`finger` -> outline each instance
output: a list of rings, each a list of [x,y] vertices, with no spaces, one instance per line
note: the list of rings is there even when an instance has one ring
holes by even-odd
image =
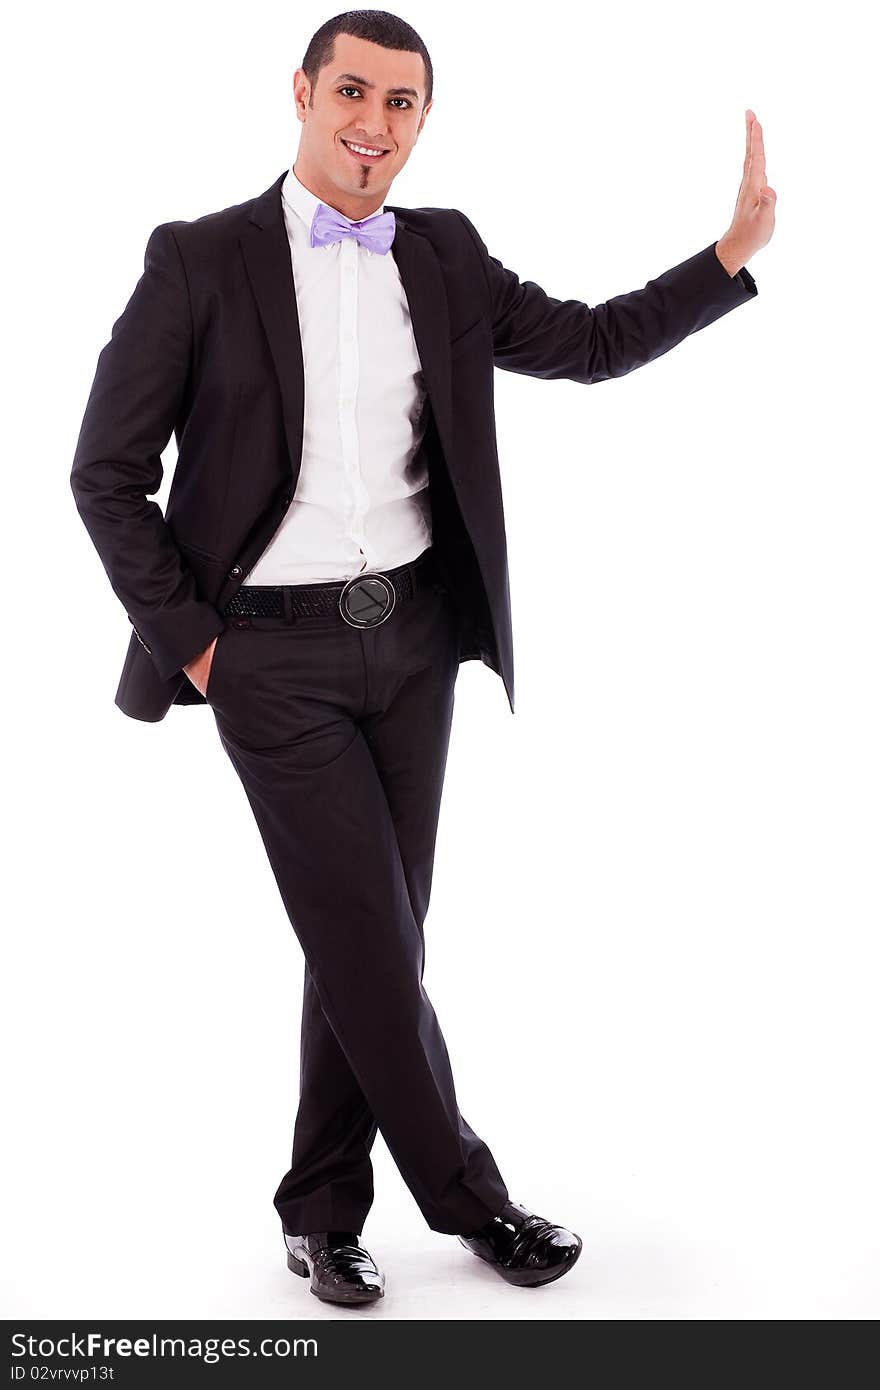
[[[752,134],[755,117],[753,111],[747,108],[746,115],[746,147],[743,166],[743,179],[747,180],[749,171],[752,143]]]
[[[752,147],[746,186],[747,196],[753,204],[760,198],[761,191],[766,185],[766,172],[762,130],[759,122],[756,117],[752,129]]]
[[[756,119],[753,125],[752,136],[753,153],[752,162],[753,175],[759,180],[760,184],[764,185],[766,178],[765,154],[763,140],[763,132],[760,123]]]

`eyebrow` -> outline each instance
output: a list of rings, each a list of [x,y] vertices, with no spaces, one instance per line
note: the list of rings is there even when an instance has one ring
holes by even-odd
[[[357,83],[357,84],[371,89],[375,87],[374,83],[363,77],[349,73],[342,73],[336,78],[335,82],[345,81]],[[419,100],[420,92],[412,88],[403,86],[388,89],[388,95],[407,95]]]

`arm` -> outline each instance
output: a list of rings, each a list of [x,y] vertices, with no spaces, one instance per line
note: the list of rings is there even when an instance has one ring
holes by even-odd
[[[646,284],[643,289],[622,294],[594,307],[575,299],[560,300],[549,296],[536,282],[521,280],[489,252],[470,221],[456,209],[475,243],[486,280],[496,365],[500,368],[545,379],[569,379],[585,385],[623,375],[665,353],[694,332],[757,295],[757,286],[747,269],[732,277],[719,258],[714,243]]]
[[[78,508],[114,590],[163,681],[172,678],[197,657],[226,626],[222,614],[198,595],[195,577],[186,565],[158,504],[147,500],[161,485],[163,474],[161,455],[176,424],[190,372],[192,345],[192,319],[185,271],[171,226],[164,224],[154,229],[147,243],[143,273],[101,353],[77,443],[69,482]]]
[[[766,184],[766,168],[762,129],[753,111],[746,110],[747,139],[742,178],[732,222],[723,237],[639,289],[613,298],[593,308],[575,299],[553,299],[531,280],[523,282],[488,251],[472,224],[456,209],[475,244],[486,283],[495,362],[501,368],[546,379],[563,378],[586,384],[621,376],[665,353],[684,339],[757,294],[757,286],[744,263],[771,238],[775,224],[776,192]]]

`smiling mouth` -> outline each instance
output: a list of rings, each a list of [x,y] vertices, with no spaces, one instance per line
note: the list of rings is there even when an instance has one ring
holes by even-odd
[[[386,150],[377,150],[377,147],[363,146],[354,147],[352,143],[340,137],[342,143],[346,147],[353,158],[362,163],[372,164],[377,163],[390,151]]]

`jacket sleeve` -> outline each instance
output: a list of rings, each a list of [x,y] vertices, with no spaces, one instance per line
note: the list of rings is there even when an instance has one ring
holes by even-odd
[[[731,278],[717,257],[714,243],[649,282],[641,289],[619,295],[593,307],[576,299],[559,300],[548,295],[536,282],[521,280],[490,253],[469,219],[457,209],[476,246],[488,289],[495,365],[506,370],[545,379],[568,379],[585,385],[624,375],[669,351],[685,338],[758,294],[756,283],[745,267]]]
[[[156,227],[147,241],[143,272],[99,357],[75,451],[70,480],[76,505],[114,590],[163,681],[175,676],[225,628],[224,618],[214,606],[200,597],[193,573],[188,569],[158,504],[147,499],[160,488],[163,475],[161,455],[176,424],[191,370],[193,336],[188,284],[176,239],[169,223]]]

